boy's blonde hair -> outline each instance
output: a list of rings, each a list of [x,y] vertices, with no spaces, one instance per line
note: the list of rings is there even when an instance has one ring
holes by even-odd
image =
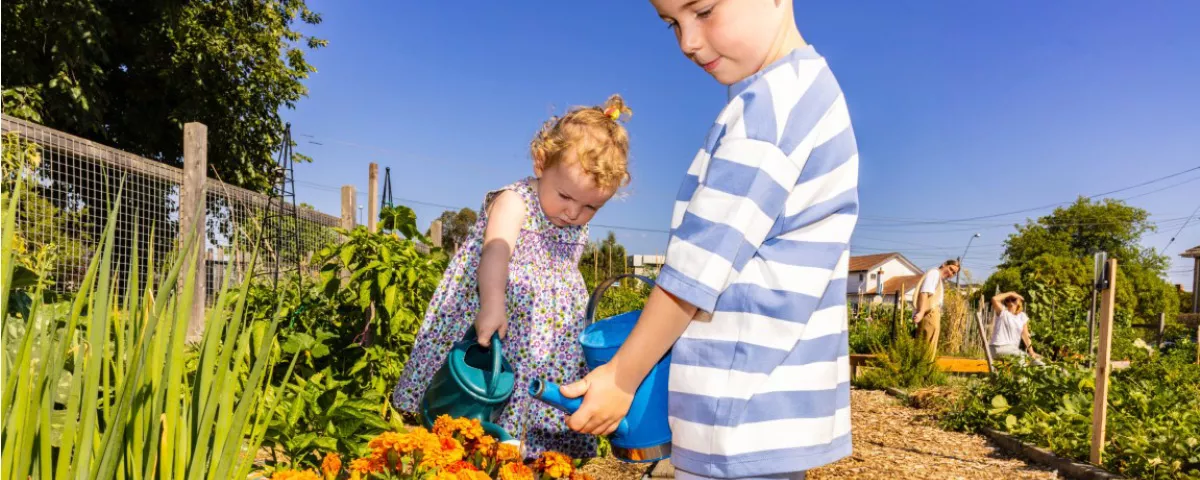
[[[632,115],[632,111],[620,96],[614,93],[602,106],[577,107],[560,117],[553,117],[547,121],[533,139],[530,146],[533,159],[545,170],[561,162],[568,152],[573,152],[582,169],[590,175],[598,187],[607,191],[614,191],[627,184],[631,179],[628,169],[629,138],[626,130],[619,121],[621,117]]]

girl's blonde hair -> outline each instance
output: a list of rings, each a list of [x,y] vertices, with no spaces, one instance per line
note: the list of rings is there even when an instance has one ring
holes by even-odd
[[[603,105],[573,108],[563,116],[549,118],[531,141],[530,147],[533,160],[544,169],[550,168],[562,161],[568,152],[573,152],[582,169],[592,177],[598,187],[607,191],[613,191],[628,184],[631,179],[628,169],[629,140],[627,132],[619,120],[633,114],[620,95],[614,93]]]

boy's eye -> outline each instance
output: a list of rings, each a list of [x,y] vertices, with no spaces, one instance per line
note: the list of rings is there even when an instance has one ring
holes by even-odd
[[[714,9],[711,7],[709,7],[705,9],[697,12],[696,14],[697,18],[703,19],[709,17]]]
[[[673,21],[666,21],[666,27],[669,29],[673,29],[676,27],[677,23]]]

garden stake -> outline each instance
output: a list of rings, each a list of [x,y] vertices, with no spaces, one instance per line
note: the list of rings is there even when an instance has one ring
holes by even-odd
[[[1116,292],[1117,259],[1113,258],[1108,261],[1101,284],[1105,287],[1101,290],[1100,332],[1096,370],[1090,462],[1100,466],[1104,445],[1107,411],[1108,384],[1111,366],[1110,362],[1112,331]]]

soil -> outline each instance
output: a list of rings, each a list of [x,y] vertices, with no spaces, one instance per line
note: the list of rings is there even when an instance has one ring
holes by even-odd
[[[853,455],[833,464],[810,471],[807,477],[811,480],[846,479],[1025,479],[1036,480],[1061,478],[1055,471],[1032,465],[1003,453],[983,436],[945,431],[938,427],[927,412],[909,407],[883,392],[853,389],[852,394]],[[627,464],[612,458],[594,459],[583,470],[600,480],[636,480],[645,475],[646,465]]]

